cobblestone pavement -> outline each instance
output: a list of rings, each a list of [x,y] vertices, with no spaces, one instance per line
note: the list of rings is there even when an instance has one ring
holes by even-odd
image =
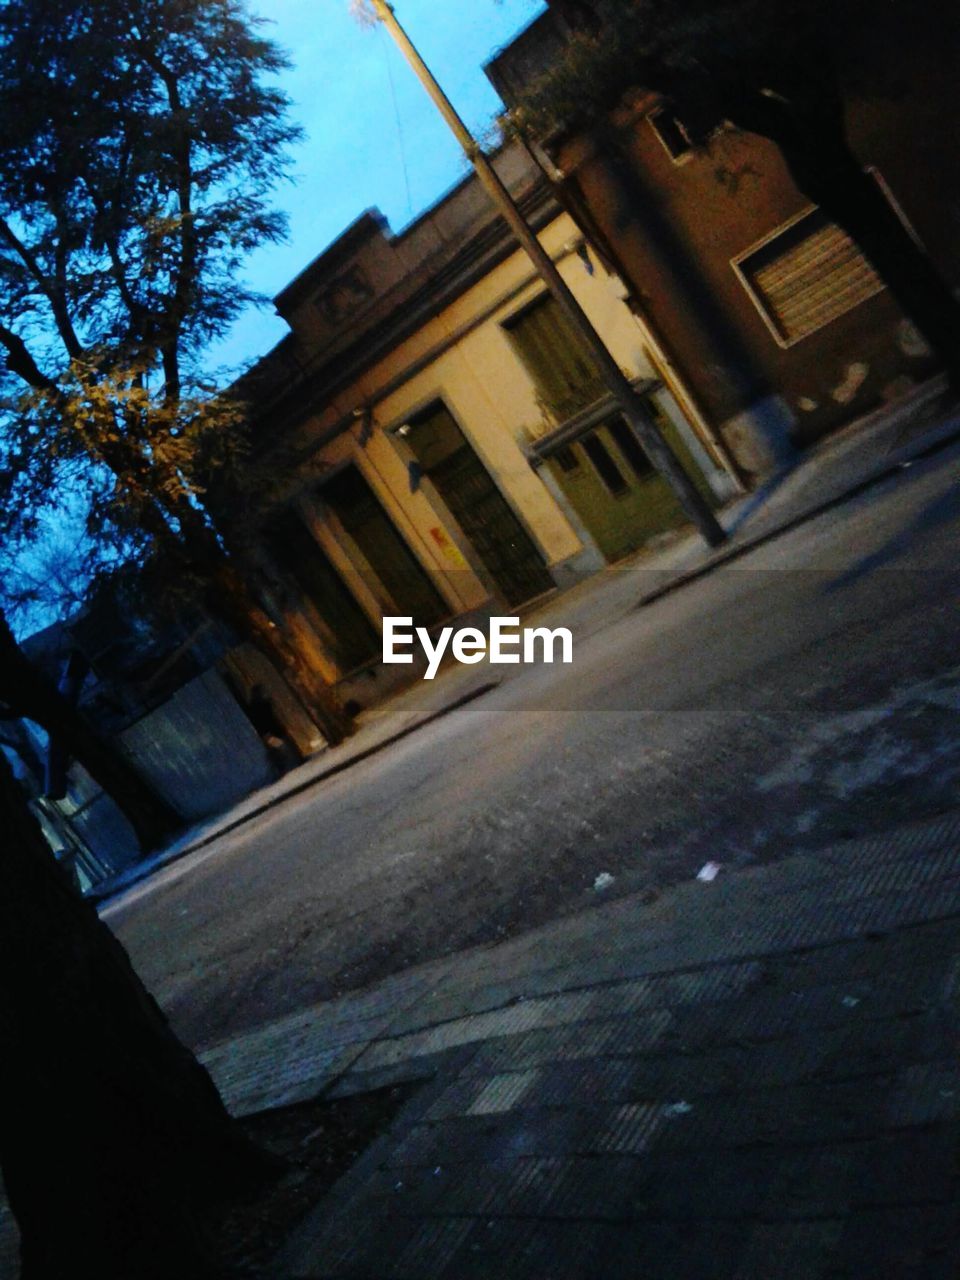
[[[235,1110],[242,1113],[327,1092],[335,1097],[401,1080],[424,1081],[405,1111],[287,1243],[275,1275],[348,1280],[465,1280],[482,1276],[551,1280],[718,1277],[740,1280],[955,1278],[960,1272],[956,1209],[960,1061],[957,1050],[960,973],[960,811],[885,833],[672,888],[603,904],[505,943],[418,968],[356,995],[280,1021],[209,1052],[207,1062]]]

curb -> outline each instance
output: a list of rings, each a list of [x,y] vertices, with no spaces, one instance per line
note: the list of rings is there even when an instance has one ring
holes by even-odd
[[[644,594],[630,609],[642,609],[829,512],[894,477],[907,466],[935,455],[960,441],[960,425],[887,464],[835,495],[807,508],[767,530],[711,555],[705,562],[693,569],[682,571],[666,583]],[[137,867],[131,868],[130,879],[119,885],[109,883],[92,889],[85,899],[100,907],[137,886],[159,871],[196,852],[297,795],[394,745],[399,741],[500,686],[500,681],[491,681],[470,690],[434,712],[400,729],[368,747],[336,763],[211,832],[143,867],[142,873],[136,875]]]
[[[642,609],[730,563],[841,506],[894,477],[906,467],[935,455],[960,441],[960,425],[913,452],[886,465],[839,493],[820,502],[783,521],[770,529],[711,555],[707,561],[694,569],[683,571],[666,583],[641,596],[633,608]]]
[[[118,897],[158,872],[205,847],[292,798],[368,759],[416,732],[499,687],[500,680],[486,682],[466,692],[434,712],[403,727],[379,741],[334,764],[247,812],[188,844],[143,867],[142,874],[136,875],[136,867],[131,869],[131,878],[120,885],[108,883],[95,888],[86,896],[86,900],[100,906]]]

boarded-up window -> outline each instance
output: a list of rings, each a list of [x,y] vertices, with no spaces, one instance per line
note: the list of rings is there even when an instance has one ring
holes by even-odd
[[[606,389],[591,355],[573,326],[552,296],[545,295],[506,322],[504,327],[536,385],[539,397],[559,423],[572,416],[605,394]]]
[[[762,245],[735,261],[735,266],[781,345],[787,346],[820,328],[884,289],[883,282],[849,236],[819,210],[811,210]]]

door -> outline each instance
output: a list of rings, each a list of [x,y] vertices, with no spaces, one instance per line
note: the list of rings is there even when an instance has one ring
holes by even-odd
[[[449,609],[421,564],[402,537],[358,468],[350,464],[319,488],[317,495],[337,519],[368,565],[375,579],[370,585],[376,594],[378,585],[389,598],[398,616],[412,616],[415,625],[431,627],[449,615]]]
[[[319,620],[319,630],[342,675],[372,660],[380,651],[380,640],[375,629],[319,545],[296,513],[289,511],[273,519],[265,530],[265,541],[271,557],[280,569],[291,576]]]
[[[687,519],[671,489],[651,464],[635,432],[618,413],[605,422],[549,453],[547,464],[608,562],[617,560],[638,549],[662,532],[683,525]],[[673,424],[654,401],[647,400],[648,408],[656,415],[660,431],[703,495],[715,506],[716,501]]]
[[[502,495],[445,405],[439,402],[400,429],[416,457],[421,473],[431,481],[463,531],[498,592],[509,605],[518,605],[551,590],[554,585],[539,551]]]

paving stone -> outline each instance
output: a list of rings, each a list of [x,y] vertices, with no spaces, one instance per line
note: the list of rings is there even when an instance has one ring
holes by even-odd
[[[445,1218],[421,1223],[412,1237],[392,1261],[385,1266],[381,1260],[379,1266],[384,1276],[396,1280],[436,1280],[445,1273],[450,1261],[470,1234],[473,1224],[469,1219]]]
[[[481,1044],[469,1043],[425,1055],[402,1059],[384,1066],[367,1069],[358,1067],[356,1059],[326,1092],[328,1098],[346,1097],[400,1083],[411,1083],[428,1080],[439,1074],[454,1078],[467,1072],[472,1059],[481,1048]]]
[[[349,1045],[329,1050],[310,1047],[296,1055],[287,1056],[278,1051],[272,1052],[269,1057],[256,1051],[239,1057],[233,1061],[226,1059],[206,1063],[226,1103],[235,1115],[244,1115],[268,1108],[288,1105],[314,1097],[352,1062],[362,1046]]]
[[[851,1203],[865,1210],[884,1206],[945,1203],[954,1202],[958,1189],[958,1173],[957,1157],[960,1126],[952,1124],[926,1130],[907,1130],[869,1142],[857,1154],[855,1183],[851,1190]]]
[[[364,1208],[358,1204],[353,1213],[341,1215],[325,1225],[312,1239],[301,1241],[297,1256],[284,1258],[281,1272],[287,1280],[312,1280],[316,1277],[341,1277],[345,1280],[367,1280],[371,1276],[384,1276],[390,1263],[416,1236],[420,1224],[412,1220],[396,1219],[378,1219],[372,1215],[361,1217]]]
[[[417,1172],[404,1171],[402,1182],[385,1170],[377,1175],[384,1213],[450,1216],[518,1215],[589,1221],[688,1221],[831,1218],[866,1205],[950,1202],[956,1193],[955,1146],[942,1135],[919,1134],[906,1141],[902,1138],[820,1147],[735,1150],[730,1152],[657,1150],[655,1142],[637,1156],[599,1155],[588,1158],[518,1159]],[[635,1149],[650,1142],[647,1134],[643,1143],[621,1143]]]
[[[539,1077],[536,1071],[499,1074],[470,1086],[479,1089],[467,1108],[465,1114],[475,1116],[493,1114],[511,1110],[517,1106],[529,1095],[536,1085]]]
[[[491,1074],[501,1070],[520,1070],[553,1062],[572,1061],[613,1056],[627,1056],[653,1051],[673,1019],[668,1010],[656,1010],[633,1018],[611,1019],[540,1031],[488,1041],[479,1048],[466,1071],[471,1074]]]
[[[591,995],[585,992],[519,1003],[505,1009],[474,1015],[420,1031],[386,1040],[372,1046],[356,1064],[359,1069],[368,1069],[390,1064],[407,1058],[433,1053],[464,1044],[513,1034],[538,1027],[560,1025],[583,1019],[589,1010]]]
[[[462,1217],[484,1217],[496,1211],[504,1212],[503,1206],[509,1193],[517,1160],[471,1165],[463,1169],[455,1166],[451,1169],[431,1172],[435,1188],[439,1190],[439,1195],[434,1195],[431,1212]],[[558,1167],[563,1165],[563,1160],[552,1161]],[[552,1162],[540,1161],[540,1165],[545,1166]],[[423,1196],[418,1199],[418,1208]]]
[[[721,999],[745,990],[759,975],[760,965],[753,962],[697,970],[688,974],[664,975],[621,982],[610,982],[593,990],[585,1016],[600,1019],[671,1004]],[[455,1018],[509,1004],[520,996],[527,1000],[533,996],[569,993],[571,989],[595,984],[599,981],[592,955],[591,963],[520,975],[512,980],[444,995],[443,1002],[429,1002],[410,1012],[390,1030],[396,1035],[402,1028],[413,1029],[425,1016],[440,1021],[444,1017]]]
[[[739,1147],[755,1144],[823,1143],[864,1138],[888,1130],[930,1123],[930,1118],[954,1116],[960,1108],[960,1094],[944,1097],[944,1064],[937,1064],[887,1077],[876,1077],[866,1089],[860,1081],[809,1084],[688,1100],[677,1096],[619,1106],[572,1106],[563,1108],[521,1109],[485,1115],[461,1115],[411,1128],[390,1158],[396,1165],[440,1162],[442,1150],[456,1163],[491,1160],[508,1150],[517,1155],[559,1156],[598,1153],[642,1154],[656,1144],[658,1148]],[[928,1101],[911,1108],[892,1108],[888,1098],[912,1097],[914,1088]]]
[[[817,1147],[804,1147],[783,1153],[775,1175],[771,1179],[761,1217],[797,1216],[807,1218],[838,1216],[841,1212],[951,1202],[956,1193],[956,1134],[945,1130],[898,1133],[877,1139]]]
[[[512,1280],[573,1280],[588,1275],[600,1275],[612,1280],[631,1274],[636,1277],[641,1273],[624,1271],[617,1261],[626,1251],[636,1252],[624,1228],[596,1223],[587,1224],[492,1218],[474,1223],[471,1233],[445,1273],[444,1280],[488,1280],[494,1276]]]
[[[901,1072],[887,1110],[888,1123],[896,1127],[928,1124],[935,1121],[952,1119],[960,1115],[960,1064],[953,1055],[948,1061],[912,1065]]]
[[[342,1280],[470,1280],[502,1276],[511,1280],[706,1280],[893,1280],[960,1275],[956,1250],[957,1139],[960,1129],[960,1069],[956,1061],[960,984],[960,814],[725,876],[711,885],[683,884],[652,904],[623,898],[504,944],[452,959],[406,987],[410,1002],[395,1001],[387,1024],[381,996],[367,992],[352,1024],[347,1000],[312,1022],[290,1023],[238,1053],[234,1079],[249,1090],[257,1052],[280,1056],[286,1038],[294,1089],[310,1058],[355,1047],[335,1091],[346,1092],[376,1081],[437,1076],[331,1201],[332,1218],[320,1214],[296,1261],[315,1269],[288,1273]]]
[[[891,1019],[805,1032],[770,1043],[713,1047],[705,1053],[638,1057],[625,1052],[616,1037],[608,1037],[605,1056],[585,1056],[569,1060],[541,1059],[538,1073],[517,1071],[518,1092],[505,1107],[488,1106],[490,1111],[517,1106],[576,1106],[665,1096],[673,1093],[687,1098],[806,1082],[888,1074],[917,1055],[923,1059],[941,1056],[950,1043],[950,1036],[926,1015],[926,1031],[919,1030],[916,1020]],[[471,1062],[468,1074],[449,1087],[432,1112],[431,1119],[476,1112],[474,1105],[490,1064],[479,1055]],[[494,1065],[505,1065],[506,1052],[500,1052]],[[547,1052],[556,1053],[556,1045],[550,1045]],[[937,1087],[948,1090],[949,1082]]]

